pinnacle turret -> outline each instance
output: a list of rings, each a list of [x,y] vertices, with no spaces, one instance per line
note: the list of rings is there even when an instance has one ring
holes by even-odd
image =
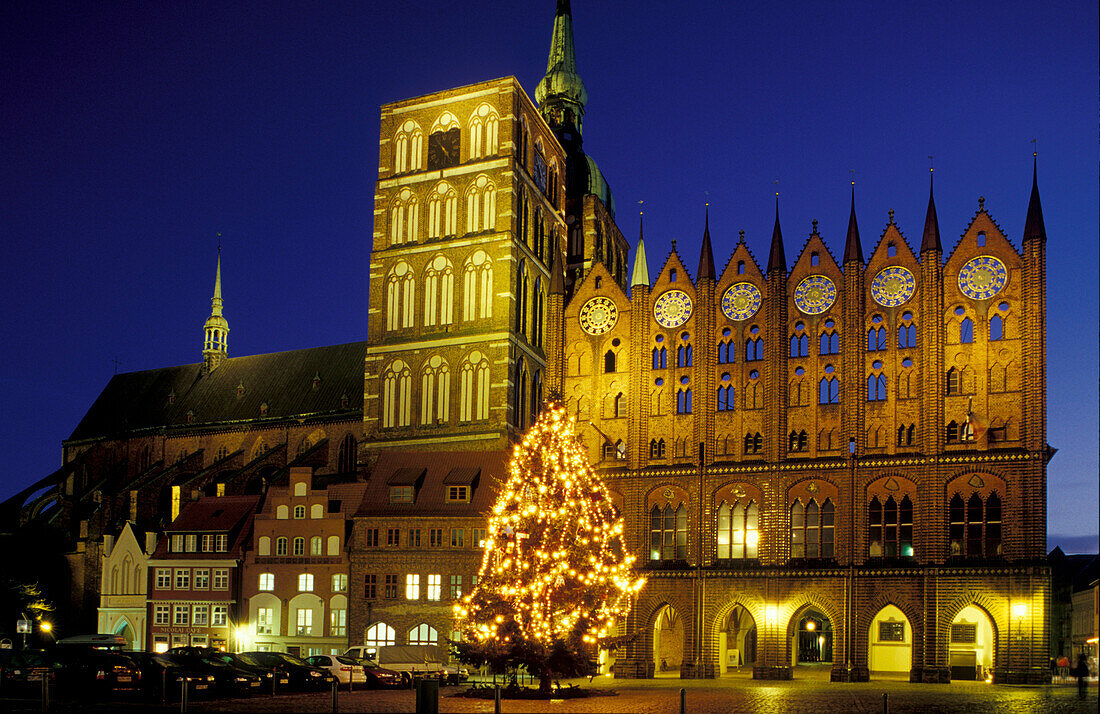
[[[1033,183],[1024,228],[1023,237],[1024,241],[1037,239],[1046,242],[1046,236],[1045,227],[1037,182],[1037,157],[1035,157],[1033,165]]]
[[[706,209],[705,218],[705,227],[702,242],[698,271],[697,275],[698,279],[715,279],[715,266],[712,251],[710,234],[709,233],[709,204]]]
[[[560,251],[554,248],[550,276],[549,289],[548,295],[565,295],[565,284],[564,275]]]
[[[933,181],[930,172],[930,185],[929,200],[920,251],[922,253],[931,250],[938,251],[942,251],[937,213],[934,202],[933,191]]]
[[[786,261],[785,254],[781,232],[778,207],[778,195],[777,193],[776,204],[776,213],[767,268],[768,274],[775,270],[786,270]]]
[[[856,217],[854,201],[854,184],[853,182],[852,191],[850,215],[843,261],[846,263],[852,261],[864,262],[864,258],[862,250]]]
[[[229,331],[228,322],[223,314],[223,305],[221,279],[220,245],[219,245],[214,289],[211,313],[204,324],[204,339],[203,358],[205,369],[212,372],[227,356],[227,336]]]
[[[632,272],[631,283],[631,287],[640,286],[650,287],[650,280],[643,238],[643,225],[642,218],[640,215],[639,231],[639,235]]]

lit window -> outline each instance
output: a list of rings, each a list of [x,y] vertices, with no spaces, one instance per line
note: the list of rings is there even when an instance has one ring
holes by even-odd
[[[197,548],[197,534],[186,534],[186,552],[196,552]]]
[[[330,609],[330,636],[346,636],[346,618],[347,612],[345,608]]]
[[[438,645],[438,631],[425,623],[423,623],[411,629],[408,635],[408,643],[411,645]]]
[[[671,504],[666,504],[663,510],[658,506],[654,505],[651,512],[651,560],[687,560],[687,510],[682,502],[677,508],[673,509]]]
[[[312,635],[312,628],[313,612],[311,609],[301,608],[297,610],[297,619],[296,634],[299,636],[305,636]]]
[[[313,536],[310,541],[310,556],[318,556],[323,555],[323,539],[319,536]]]
[[[427,581],[427,600],[439,600],[441,597],[441,575],[437,574],[429,574]]]
[[[798,499],[791,507],[791,524],[790,528],[791,540],[791,558],[832,558],[834,553],[834,506],[828,497],[820,507],[815,498],[811,498],[808,504],[804,505]]]
[[[383,646],[391,646],[395,644],[395,629],[384,623],[375,623],[366,629],[364,640],[364,646],[376,648]]]
[[[228,605],[213,605],[212,609],[211,626],[216,627],[226,627],[228,624]]]
[[[341,573],[337,573],[332,576],[332,592],[345,592],[347,589],[347,574]]]
[[[261,591],[270,591],[274,590],[274,573],[263,573],[259,575],[259,584],[258,589]]]
[[[756,558],[759,538],[758,521],[758,507],[755,501],[749,501],[747,505],[735,500],[732,507],[724,501],[718,511],[717,555],[718,559],[749,559]]]
[[[265,634],[269,635],[274,633],[274,608],[258,608],[256,612],[256,634],[260,635]]]
[[[298,592],[312,592],[314,588],[314,578],[313,574],[307,573],[301,573],[298,578]]]
[[[405,598],[409,600],[418,600],[420,596],[419,574],[407,574],[406,579]]]
[[[228,534],[217,534],[215,538],[215,552],[226,552],[228,545]]]
[[[459,599],[463,596],[462,579],[462,575],[450,575],[450,595],[451,599]]]
[[[201,540],[201,552],[213,552],[213,540],[214,542],[213,534],[203,534]]]

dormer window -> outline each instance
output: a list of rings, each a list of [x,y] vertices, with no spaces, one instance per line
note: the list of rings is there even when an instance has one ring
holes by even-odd
[[[469,490],[468,486],[449,486],[447,492],[447,502],[460,502],[464,503],[469,501]]]
[[[259,410],[261,418],[267,416],[269,408],[267,403],[263,402],[260,406]]]
[[[321,381],[321,377],[320,379],[319,373],[315,373],[315,374],[312,380],[311,386],[313,391],[318,391]]]
[[[189,410],[186,415],[186,422],[189,423],[193,423],[194,421],[194,412],[190,410]]]
[[[170,393],[167,400],[169,405],[174,405],[176,401],[176,395],[174,391],[174,390],[170,392]]]
[[[341,395],[340,400],[340,407],[343,409],[348,408],[349,404],[349,398],[346,392]]]
[[[390,503],[413,503],[413,486],[391,486],[390,491]]]
[[[241,381],[236,388],[236,394],[237,398],[243,397],[245,393],[245,387]]]

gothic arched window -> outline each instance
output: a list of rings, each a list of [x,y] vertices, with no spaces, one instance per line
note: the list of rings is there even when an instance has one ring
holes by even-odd
[[[408,365],[400,360],[394,360],[383,374],[382,423],[383,428],[409,426],[411,419],[411,371]]]
[[[457,235],[457,193],[454,188],[445,182],[440,182],[432,191],[428,201],[429,207],[429,217],[428,238],[434,238],[450,237]]]
[[[651,511],[651,548],[650,559],[657,561],[687,560],[687,511],[684,504],[680,503],[675,511],[669,503],[662,510],[658,505],[654,505]]]
[[[758,522],[758,506],[752,499],[746,504],[739,500],[733,502],[732,506],[723,501],[717,512],[717,550],[716,555],[718,559],[752,559],[757,557],[759,535]]]
[[[425,272],[424,291],[424,326],[429,327],[436,325],[447,325],[452,323],[453,311],[454,273],[450,262],[444,255],[437,255],[429,264]]]
[[[474,351],[467,358],[461,367],[460,386],[459,418],[461,422],[489,419],[489,360],[478,351]]]
[[[450,380],[449,365],[438,355],[433,355],[425,364],[421,378],[421,425],[446,424],[449,417]]]
[[[423,134],[419,125],[414,121],[408,120],[401,127],[394,137],[394,171],[399,174],[408,171],[415,171],[422,168],[423,140]]]
[[[493,271],[491,259],[484,251],[479,250],[474,252],[464,265],[463,271],[464,282],[463,286],[464,308],[463,317],[464,321],[472,321],[492,317],[492,299]]]
[[[797,499],[790,508],[791,558],[832,558],[834,553],[834,506],[828,497],[820,507],[815,498],[811,498],[808,504],[804,505]]]
[[[495,229],[496,207],[495,186],[484,174],[476,178],[466,193],[466,229],[468,233],[491,230]]]

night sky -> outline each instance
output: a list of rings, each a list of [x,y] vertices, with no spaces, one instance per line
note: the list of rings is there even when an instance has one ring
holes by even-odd
[[[231,356],[364,340],[380,104],[514,73],[531,95],[545,67],[555,2],[155,2],[54,4],[10,1],[0,4],[0,234],[6,251],[0,285],[7,348],[3,350],[0,424],[9,448],[0,473],[0,500],[60,466],[61,445],[116,369],[130,371],[200,361],[203,319],[209,314],[218,232],[223,233],[223,280]],[[1034,138],[1048,235],[1049,443],[1059,451],[1049,466],[1049,547],[1096,552],[1098,545],[1098,350],[1097,19],[1095,2],[739,2],[573,2],[579,71],[589,92],[584,149],[598,160],[615,193],[620,228],[636,241],[638,201],[643,199],[651,273],[660,267],[672,238],[694,274],[708,199],[716,262],[721,270],[742,228],[758,262],[766,264],[777,179],[787,256],[793,264],[815,218],[834,256],[842,253],[853,171],[864,252],[869,255],[894,208],[897,223],[915,249],[919,243],[928,195],[929,155],[934,155],[936,200],[946,253],[984,199],[990,213],[1018,247],[1030,188]]]

